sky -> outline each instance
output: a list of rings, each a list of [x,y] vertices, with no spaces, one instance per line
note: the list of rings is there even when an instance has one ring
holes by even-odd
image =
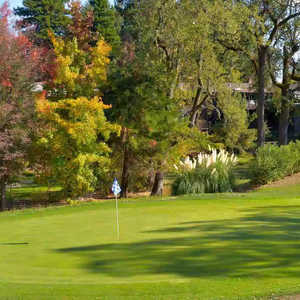
[[[8,0],[9,4],[10,4],[10,8],[14,8],[22,5],[23,1],[24,0]],[[0,0],[0,6],[6,1],[4,0]],[[114,1],[110,0],[110,4],[111,3]],[[85,0],[82,0],[82,2],[85,2]]]
[[[10,7],[10,8],[14,8],[19,6],[22,5],[23,0],[8,0]],[[2,5],[5,1],[6,0],[0,0],[0,5]]]
[[[23,1],[24,0],[8,0],[10,7],[10,8],[14,8],[22,5]],[[0,6],[6,1],[4,0],[0,0]]]

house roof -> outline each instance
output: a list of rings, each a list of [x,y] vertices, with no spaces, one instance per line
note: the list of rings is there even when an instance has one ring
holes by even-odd
[[[257,93],[257,91],[256,89],[251,82],[247,83],[228,83],[228,88],[229,86],[232,90],[243,93]],[[271,93],[273,92],[269,89],[265,89],[265,93]]]

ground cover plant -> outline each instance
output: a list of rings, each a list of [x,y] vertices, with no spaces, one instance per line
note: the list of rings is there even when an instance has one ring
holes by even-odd
[[[300,292],[299,277],[300,270],[299,259],[300,208],[299,203],[300,185],[293,185],[279,188],[268,188],[244,194],[225,193],[221,194],[205,194],[201,196],[182,196],[178,198],[161,198],[120,201],[120,212],[121,236],[120,241],[116,240],[114,202],[84,204],[79,206],[5,212],[0,215],[0,299],[180,299],[257,299],[274,295]]]

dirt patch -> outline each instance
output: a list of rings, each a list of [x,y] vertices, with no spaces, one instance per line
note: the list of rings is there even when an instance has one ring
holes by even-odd
[[[280,180],[266,185],[260,186],[260,188],[267,187],[277,187],[288,186],[293,185],[300,184],[300,173],[297,173]],[[300,300],[300,298],[298,299]]]
[[[115,199],[115,197],[112,193],[107,195],[108,196],[103,196],[103,194],[99,194],[96,192],[86,197],[79,199],[84,201],[97,200],[108,200]],[[150,196],[150,192],[143,192],[131,193],[132,192],[128,193],[128,198],[141,198]]]
[[[296,295],[292,296],[284,296],[273,299],[275,300],[300,300],[300,295]]]

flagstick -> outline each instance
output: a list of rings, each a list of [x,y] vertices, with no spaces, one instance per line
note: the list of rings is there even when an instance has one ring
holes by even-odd
[[[120,239],[119,232],[119,223],[118,208],[118,202],[117,195],[115,196],[116,200],[116,214],[117,228],[117,236],[118,240]]]

